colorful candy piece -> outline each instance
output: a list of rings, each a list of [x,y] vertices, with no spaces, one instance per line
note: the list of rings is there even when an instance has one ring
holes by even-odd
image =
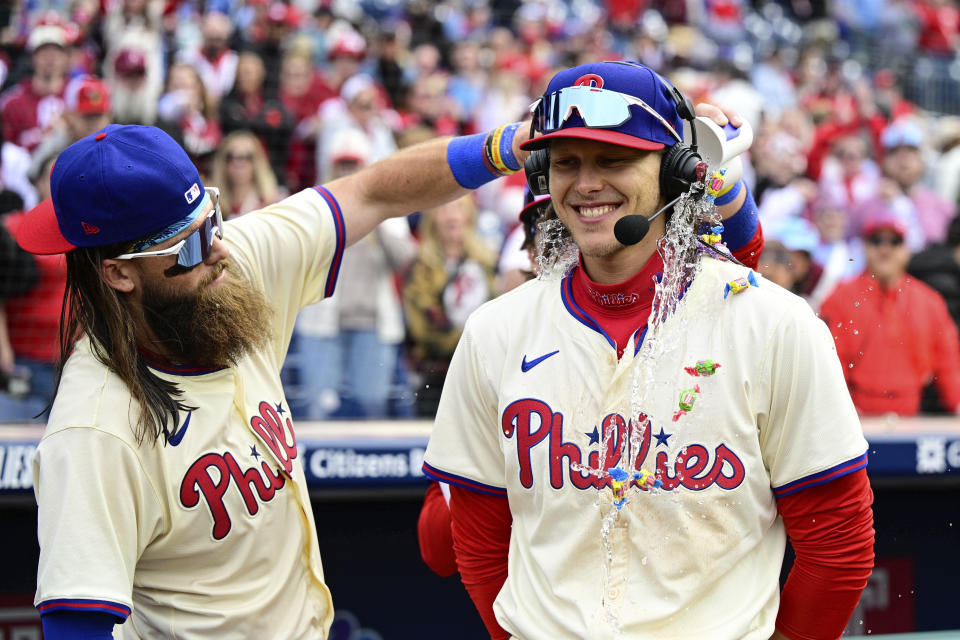
[[[708,180],[705,187],[708,197],[712,200],[716,198],[720,193],[725,183],[725,179],[726,169],[720,169],[712,174]]]
[[[697,362],[695,366],[688,366],[683,368],[689,375],[697,377],[713,375],[721,365],[715,361],[709,360],[702,360]]]
[[[634,472],[630,474],[617,466],[606,471],[610,479],[610,487],[614,497],[614,506],[620,511],[627,502],[627,493],[630,487],[634,485],[644,491],[650,491],[664,487],[663,483],[651,472],[644,470]]]
[[[719,224],[710,228],[708,232],[702,233],[700,236],[701,240],[707,244],[713,245],[719,243],[722,239],[722,233],[724,229],[723,225]]]
[[[642,469],[641,471],[633,474],[633,481],[641,490],[648,491],[657,488],[662,488],[663,484],[661,480],[657,479],[653,473]]]
[[[611,489],[615,497],[614,504],[619,511],[626,503],[626,492],[628,484],[628,474],[622,469],[615,467],[608,471],[611,483]]]
[[[679,405],[679,409],[673,414],[673,421],[675,422],[692,409],[697,397],[700,393],[700,389],[699,385],[695,385],[695,387],[691,389],[686,389],[680,392]]]
[[[736,294],[751,286],[757,287],[758,285],[753,271],[749,271],[746,277],[738,278],[729,282],[725,285],[724,298],[726,299],[730,292]]]

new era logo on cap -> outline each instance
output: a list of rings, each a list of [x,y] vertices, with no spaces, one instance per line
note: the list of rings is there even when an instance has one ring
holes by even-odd
[[[191,204],[203,193],[197,183],[194,183],[189,190],[184,193],[187,204]]]
[[[100,233],[100,228],[96,226],[83,221],[81,221],[81,227],[83,231],[86,235],[92,235]]]

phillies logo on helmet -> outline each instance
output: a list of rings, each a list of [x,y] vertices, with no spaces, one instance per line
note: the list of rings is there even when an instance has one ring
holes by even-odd
[[[579,78],[574,82],[574,86],[584,86],[602,89],[604,82],[603,78],[596,74],[585,74]]]

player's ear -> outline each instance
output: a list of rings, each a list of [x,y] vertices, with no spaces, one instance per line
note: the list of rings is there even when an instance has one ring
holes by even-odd
[[[108,286],[118,291],[125,293],[129,293],[133,291],[138,281],[136,278],[136,269],[131,260],[104,259],[101,264],[100,272],[101,276]]]

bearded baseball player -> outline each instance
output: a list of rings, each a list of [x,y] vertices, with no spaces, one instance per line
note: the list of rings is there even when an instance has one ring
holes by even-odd
[[[168,135],[153,127],[112,125],[70,146],[59,158],[51,177],[52,199],[33,209],[16,238],[22,247],[37,254],[66,253],[68,280],[61,332],[63,363],[49,422],[34,459],[40,554],[36,600],[47,638],[324,638],[334,614],[320,559],[316,531],[293,426],[278,376],[298,310],[333,293],[343,250],[387,218],[440,204],[519,166],[518,146],[528,131],[513,124],[486,134],[427,142],[328,185],[305,190],[263,210],[223,223],[216,188],[205,186],[184,151]]]
[[[551,209],[579,250],[579,260],[562,278],[533,280],[479,308],[469,320],[448,373],[423,468],[433,479],[450,483],[453,540],[460,575],[493,638],[802,639],[840,637],[869,575],[873,562],[872,495],[865,472],[867,447],[828,330],[801,299],[758,277],[715,243],[716,227],[695,243],[692,262],[674,262],[667,251],[682,205],[673,210],[669,228],[660,210],[686,189],[688,198],[705,183],[680,128],[694,117],[692,105],[664,79],[638,63],[603,62],[563,70],[553,77],[533,116],[538,135],[525,144],[544,162],[527,167],[532,184],[542,177],[549,186]],[[723,243],[744,259],[743,247],[762,245],[753,201],[740,181],[715,198],[723,221]],[[796,562],[781,593],[779,579],[787,535],[796,551]],[[674,298],[655,298],[657,288],[676,276]],[[721,126],[727,118],[701,106]]]

